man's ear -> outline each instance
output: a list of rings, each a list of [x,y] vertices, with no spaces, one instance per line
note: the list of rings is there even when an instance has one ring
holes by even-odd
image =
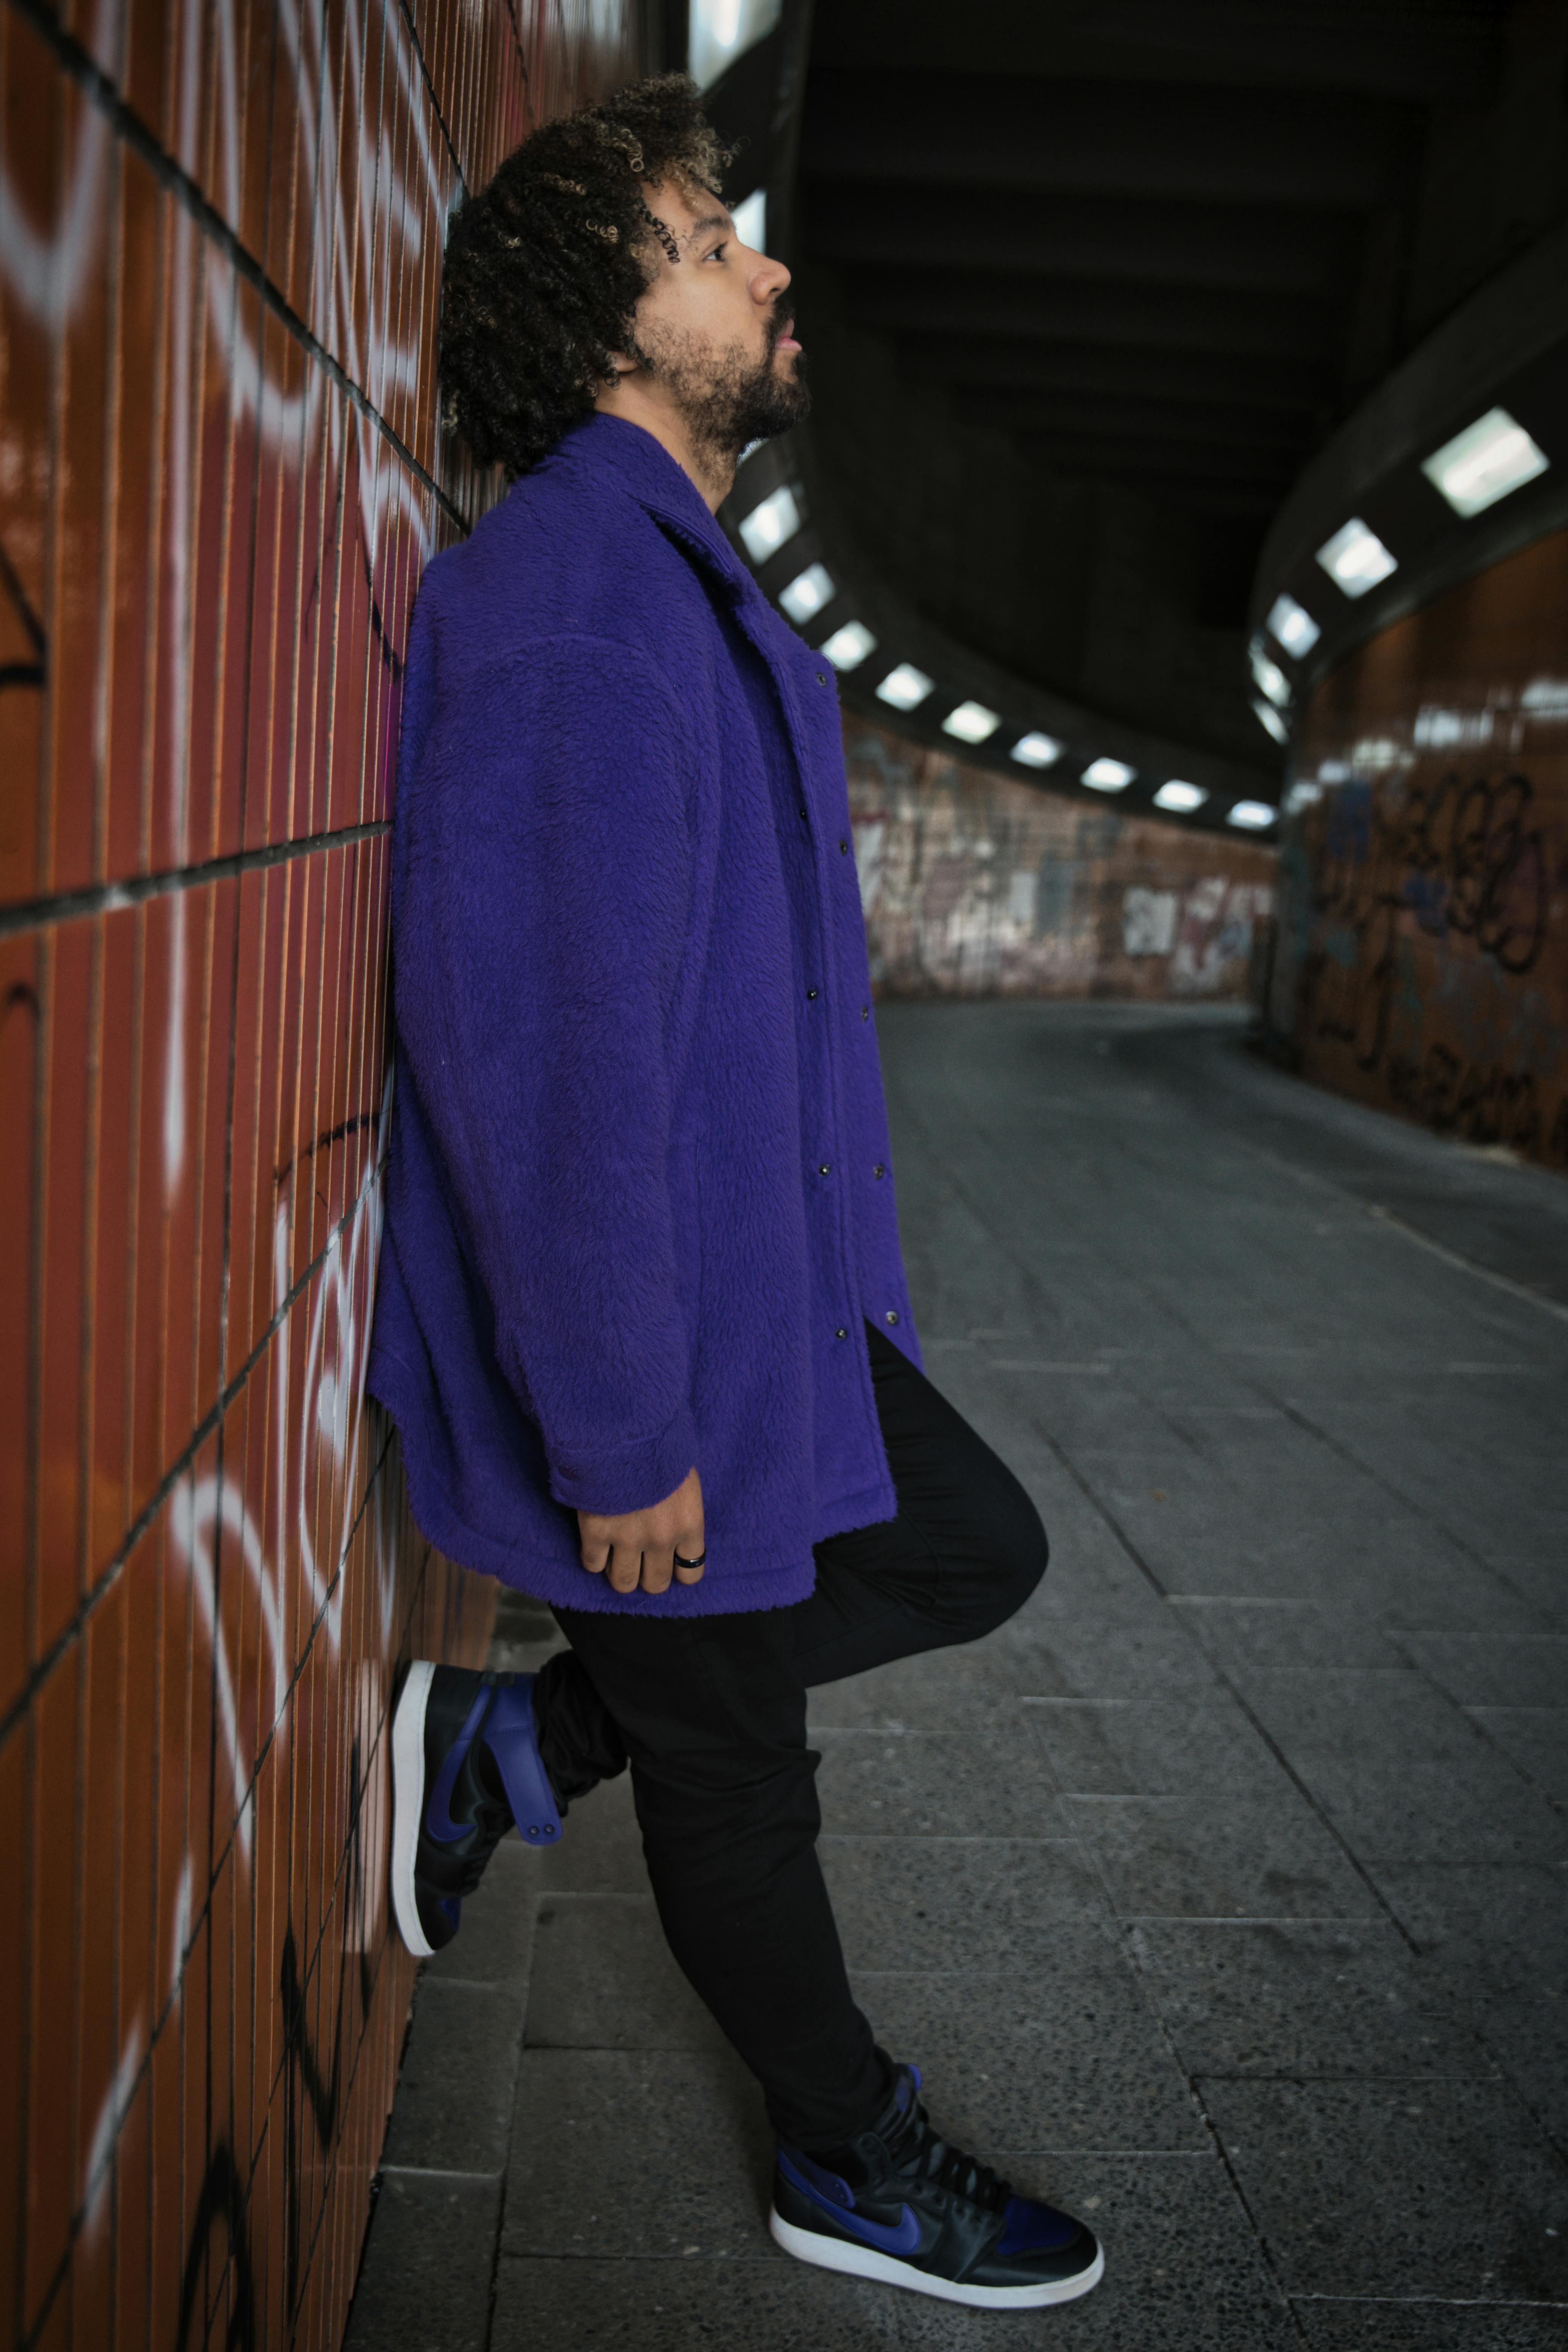
[[[613,372],[613,381],[618,381],[645,371],[648,363],[647,356],[638,351],[634,341],[626,350],[612,349],[608,354]]]

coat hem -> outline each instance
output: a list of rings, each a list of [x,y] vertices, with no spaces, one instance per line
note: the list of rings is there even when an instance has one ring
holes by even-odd
[[[466,1570],[489,1575],[552,1606],[596,1613],[668,1618],[755,1612],[790,1605],[810,1597],[816,1586],[816,1563],[809,1554],[803,1564],[724,1573],[689,1586],[674,1581],[663,1595],[617,1594],[602,1577],[588,1573],[574,1558],[570,1563],[528,1550],[473,1527],[460,1517],[437,1482],[427,1486],[421,1470],[416,1469],[408,1437],[418,1426],[383,1389],[370,1391],[396,1423],[411,1512],[421,1535],[447,1558]]]
[[[896,1491],[890,1477],[874,1486],[840,1497],[818,1508],[814,1542],[822,1542],[839,1535],[893,1519],[899,1515]]]

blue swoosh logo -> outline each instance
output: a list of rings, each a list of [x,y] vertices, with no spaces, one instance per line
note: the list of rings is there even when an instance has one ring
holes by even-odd
[[[785,2167],[790,2180],[835,2221],[875,2249],[897,2255],[907,2255],[919,2250],[922,2233],[918,2217],[907,2203],[901,2208],[902,2219],[896,2227],[873,2221],[850,2210],[847,2210],[817,2190],[793,2165]]]

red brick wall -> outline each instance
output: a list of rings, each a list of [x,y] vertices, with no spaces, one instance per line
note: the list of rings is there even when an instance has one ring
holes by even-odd
[[[1274,853],[1241,837],[1192,831],[1033,788],[847,716],[845,736],[857,853],[875,984],[884,995],[995,994],[1142,999],[1238,997],[1245,992],[1256,922],[1272,909]]]
[[[1556,531],[1371,640],[1320,684],[1304,713],[1281,867],[1280,930],[1269,1008],[1270,1027],[1309,1076],[1445,1131],[1568,1168],[1568,532]]]
[[[494,1589],[434,1558],[414,1534],[389,1434],[361,1394],[381,1210],[389,792],[405,628],[422,562],[472,517],[479,489],[442,471],[432,351],[443,223],[459,178],[478,185],[532,121],[626,75],[632,3],[547,10],[543,0],[331,0],[324,11],[268,0],[63,0],[58,23],[0,0],[0,1198],[7,1266],[0,1357],[0,1801],[7,1894],[0,1945],[0,2310],[17,2346],[335,2345],[352,2288],[413,1972],[387,1931],[385,1708],[400,1655],[481,1656]]]

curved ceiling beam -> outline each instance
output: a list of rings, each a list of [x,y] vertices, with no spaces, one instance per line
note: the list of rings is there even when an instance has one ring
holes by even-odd
[[[919,613],[912,601],[864,562],[840,521],[807,425],[750,454],[719,517],[771,597],[812,646],[831,646],[847,708],[1025,782],[1191,829],[1241,825],[1269,840],[1277,824],[1278,773],[1147,730],[1026,680]],[[726,141],[745,142],[728,184],[736,204],[765,190],[768,247],[789,259],[794,248],[797,169],[812,0],[784,0],[778,25],[708,91],[708,113]],[[1105,325],[1094,289],[1079,277],[1049,284],[1049,295],[1082,326],[1083,366],[1107,368],[1118,384],[1157,395],[1163,374],[1194,372],[1191,396],[1201,401],[1238,380],[1182,347],[1181,291],[1152,268],[1148,291],[1148,340],[1132,377],[1118,377],[1119,352],[1102,348]],[[988,304],[955,284],[952,326],[957,353],[981,334],[1016,338],[1022,391],[1049,391],[1064,362],[1058,344],[1043,365],[1031,349],[1033,321],[1001,297]],[[1255,302],[1243,296],[1237,309],[1237,344],[1253,366],[1279,366],[1280,406],[1301,400],[1288,324],[1267,332]],[[1282,487],[1250,448],[1226,444],[1224,425],[1215,430],[1216,498],[1257,499],[1251,478],[1261,464],[1268,511]],[[1299,199],[1303,171],[1329,195],[1299,140],[1289,169],[1255,136],[1246,142],[1244,176]],[[1016,145],[1026,159],[1050,146],[1010,94]],[[838,164],[845,175],[864,178],[877,145],[861,141]],[[1157,478],[1173,436],[1156,434],[1137,461]],[[1236,279],[1222,277],[1206,298],[1211,304],[1237,301]],[[1154,798],[1173,782],[1184,788],[1179,812]],[[896,306],[896,279],[881,276],[878,298]],[[900,681],[920,697],[913,704],[891,699]],[[1380,141],[1389,110],[1377,107]]]
[[[1454,585],[1568,520],[1568,226],[1551,231],[1461,304],[1376,387],[1310,463],[1279,511],[1263,548],[1251,602],[1254,652],[1276,666],[1297,700],[1353,647]],[[1335,573],[1331,551],[1348,531],[1352,559],[1361,546],[1360,568]]]

